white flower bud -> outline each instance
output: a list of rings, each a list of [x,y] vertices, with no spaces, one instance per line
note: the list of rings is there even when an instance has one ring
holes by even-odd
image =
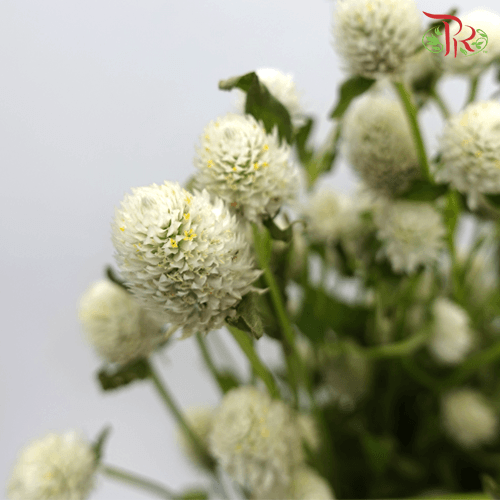
[[[131,295],[121,287],[108,280],[102,280],[93,284],[85,293],[80,302],[79,317],[88,339],[98,355],[106,361],[112,363],[124,364],[138,357],[148,356],[166,337],[162,330],[162,322],[152,314],[141,307]]]
[[[369,188],[388,196],[393,196],[405,191],[414,180],[420,177],[420,169],[414,141],[404,109],[399,102],[375,93],[370,92],[358,99],[348,110],[345,116],[342,132],[344,142],[343,146],[347,159]]]
[[[453,390],[442,397],[441,409],[443,426],[448,434],[458,443],[466,448],[473,448],[489,442],[496,438],[498,425],[498,417],[481,393],[475,390],[466,388]]]
[[[480,193],[500,193],[500,103],[496,101],[472,102],[459,114],[449,118],[445,125],[441,139],[441,162],[433,166],[436,181],[449,183],[459,191],[467,195],[469,205],[473,210],[477,207]]]
[[[433,206],[428,203],[399,200],[393,202],[389,202],[378,209],[375,214],[375,222],[378,228],[377,236],[383,245],[379,255],[384,255],[390,260],[394,272],[405,272],[412,275],[420,265],[431,265],[437,261],[441,253],[445,248],[445,239],[446,231],[441,216]]]
[[[209,439],[211,452],[226,472],[239,484],[249,489],[257,497],[267,495],[272,488],[279,487],[285,488],[290,485],[293,469],[304,460],[301,437],[292,411],[282,401],[272,400],[267,394],[252,387],[242,387],[229,391],[224,397],[220,406],[214,414],[212,430]]]
[[[75,432],[68,432],[61,435],[52,433],[40,439],[34,441],[22,450],[14,467],[8,486],[8,500],[85,500],[89,495],[95,483],[96,456],[91,445],[82,438]]]
[[[283,204],[293,201],[299,188],[299,175],[295,166],[290,163],[290,147],[285,143],[280,144],[276,127],[272,134],[267,134],[263,126],[250,115],[243,116],[230,113],[208,125],[204,130],[194,163],[199,172],[196,181],[197,185],[220,197],[237,212],[242,214],[246,219],[254,222],[267,215],[274,216]]]
[[[428,347],[435,358],[445,364],[457,364],[464,360],[474,346],[474,340],[472,332],[470,328],[470,319],[466,311],[456,304],[444,297],[438,297],[434,302],[432,308],[433,314],[432,335],[428,343]]]
[[[421,13],[413,0],[338,0],[332,29],[334,40],[334,44],[344,62],[344,67],[348,72],[370,78],[377,78],[389,75],[399,75],[403,71],[406,60],[414,54],[420,43],[421,35]]]
[[[253,289],[252,284],[262,272],[255,270],[249,244],[241,233],[235,216],[231,216],[220,198],[212,202],[206,191],[192,195],[175,183],[166,182],[162,185],[154,185],[133,189],[133,195],[127,194],[116,213],[112,228],[117,261],[124,279],[131,292],[142,306],[158,314],[164,321],[183,328],[185,338],[199,331],[204,333],[222,327],[226,318],[235,316],[235,308],[245,294]]]

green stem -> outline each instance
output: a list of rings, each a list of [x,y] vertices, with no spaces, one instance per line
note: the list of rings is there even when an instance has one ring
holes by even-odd
[[[445,119],[448,119],[450,116],[450,112],[445,102],[441,96],[435,88],[433,88],[430,94],[434,101],[437,105],[441,111]]]
[[[430,173],[428,161],[423,140],[418,123],[417,118],[416,109],[412,101],[409,91],[407,90],[402,82],[394,82],[394,85],[406,110],[408,116],[416,147],[417,153],[423,176],[427,180],[432,181]]]
[[[175,494],[162,485],[139,475],[114,467],[107,465],[101,465],[98,471],[107,476],[149,491],[159,497],[165,499],[177,499],[182,497]]]
[[[206,344],[205,340],[202,336],[202,334],[198,332],[196,335],[196,340],[200,348],[201,353],[207,367],[210,372],[217,383],[222,394],[224,394],[224,388],[222,383],[217,369],[211,357]]]
[[[417,382],[426,387],[431,391],[438,394],[441,390],[441,384],[436,380],[418,367],[418,365],[414,362],[412,358],[408,357],[402,357],[401,360],[401,364],[405,371]]]
[[[149,376],[162,399],[176,419],[178,424],[199,454],[202,459],[202,461],[211,472],[215,474],[215,462],[202,442],[197,434],[193,431],[167,389],[166,385],[162,382],[152,366],[148,361]]]
[[[367,348],[363,352],[367,357],[375,359],[400,357],[408,355],[413,353],[423,346],[428,340],[431,332],[429,330],[425,329],[409,338],[399,342]]]
[[[226,324],[226,326],[246,356],[250,363],[252,368],[255,372],[264,382],[272,398],[279,399],[280,395],[279,391],[273,376],[266,366],[262,363],[255,350],[252,341],[246,333],[231,325]]]
[[[479,76],[476,76],[471,78],[470,83],[469,92],[466,104],[467,105],[471,103],[475,100],[477,93],[478,90]]]

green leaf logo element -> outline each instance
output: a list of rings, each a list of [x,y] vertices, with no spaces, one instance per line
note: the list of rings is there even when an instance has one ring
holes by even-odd
[[[437,26],[434,30],[434,31],[436,34],[436,35],[440,36],[441,34],[440,29],[439,31],[439,26]]]
[[[463,53],[461,54],[467,55],[467,51],[463,48],[460,48],[460,51]]]

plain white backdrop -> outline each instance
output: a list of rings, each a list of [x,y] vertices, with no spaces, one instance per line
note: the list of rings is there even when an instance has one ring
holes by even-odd
[[[330,25],[334,2],[327,0],[85,0],[0,0],[0,233],[1,237],[0,462],[0,499],[19,448],[48,432],[80,429],[92,440],[107,423],[114,427],[104,454],[108,463],[147,475],[178,491],[189,485],[208,485],[208,479],[191,466],[176,444],[174,422],[148,383],[137,383],[120,391],[102,394],[94,378],[100,363],[84,340],[77,317],[78,300],[89,284],[103,276],[104,265],[114,263],[109,227],[115,208],[129,188],[171,180],[183,183],[193,172],[194,146],[205,124],[233,109],[234,95],[217,90],[218,80],[263,67],[273,67],[293,74],[307,111],[319,117],[316,141],[329,131],[327,116],[335,100],[339,83],[345,78],[331,44]],[[220,395],[206,372],[193,339],[174,343],[154,361],[181,407],[199,404],[217,404]],[[152,496],[103,478],[92,497],[98,500],[141,500]],[[417,0],[420,10],[443,14],[456,5],[462,15],[480,6],[467,0],[439,1]],[[447,78],[440,89],[454,111],[462,106],[467,86],[461,78]],[[421,117],[430,153],[435,149],[442,119],[431,105]],[[342,162],[327,182],[341,191],[349,191],[355,179]],[[499,87],[490,71],[480,86],[480,97],[487,98]],[[272,356],[273,346],[264,340],[258,345],[264,356]],[[246,362],[228,340],[244,373]],[[482,5],[494,12],[496,0],[490,0]]]

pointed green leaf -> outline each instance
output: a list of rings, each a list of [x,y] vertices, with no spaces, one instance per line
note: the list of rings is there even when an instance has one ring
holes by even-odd
[[[220,387],[225,395],[231,389],[239,387],[240,383],[236,376],[232,372],[228,371],[221,371],[217,376]]]
[[[331,119],[341,118],[349,106],[352,100],[361,95],[371,87],[375,81],[374,79],[368,79],[361,76],[354,76],[343,83],[340,88],[338,101],[335,107],[330,114]]]
[[[294,140],[300,162],[304,165],[308,163],[311,159],[313,155],[312,149],[307,147],[307,143],[311,132],[314,126],[314,121],[312,118],[308,118],[305,124],[296,131]]]
[[[261,338],[264,332],[264,329],[259,309],[259,303],[258,305],[259,295],[257,292],[248,292],[243,298],[236,308],[237,314],[240,320],[243,320],[247,328],[247,330],[251,332],[255,339]]]
[[[96,457],[96,462],[99,463],[102,457],[103,453],[103,448],[108,438],[111,431],[111,426],[106,426],[100,433],[92,447]]]
[[[148,378],[150,374],[149,366],[146,360],[142,359],[138,359],[128,364],[114,370],[105,368],[100,370],[97,375],[101,388],[105,391],[113,390],[127,385],[136,380],[142,380]]]
[[[406,192],[400,195],[401,198],[414,201],[432,201],[446,193],[448,189],[448,186],[443,184],[433,184],[427,181],[423,180],[415,180]]]
[[[129,291],[123,280],[121,280],[112,268],[111,266],[107,266],[105,272],[105,273],[109,280],[121,287],[127,291]]]
[[[292,225],[290,225],[284,229],[279,228],[275,222],[273,218],[268,217],[263,219],[263,223],[265,227],[269,230],[270,235],[272,239],[285,242],[290,242],[293,234]]]
[[[188,490],[184,492],[181,495],[180,499],[183,500],[208,500],[209,496],[207,492],[202,490]]]

